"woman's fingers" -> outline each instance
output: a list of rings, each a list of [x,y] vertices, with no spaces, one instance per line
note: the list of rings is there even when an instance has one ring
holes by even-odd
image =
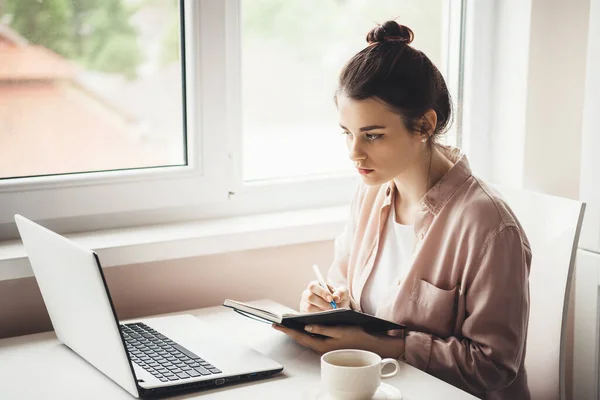
[[[309,290],[305,290],[303,293],[303,299],[308,305],[307,310],[309,313],[310,306],[317,308],[317,311],[327,310],[332,308],[330,304],[320,296]]]
[[[336,302],[340,302],[340,303],[345,301],[349,299],[348,289],[345,287],[340,287],[334,290],[333,297]]]
[[[343,336],[344,330],[342,330],[346,327],[319,326],[321,325],[307,325],[304,329],[308,332],[312,334],[317,334],[328,337],[333,338],[339,338]]]
[[[333,308],[331,304],[332,300],[336,302],[338,307],[349,307],[349,298],[348,289],[344,287],[335,288],[328,284],[328,288],[326,289],[321,286],[318,281],[312,281],[308,286],[308,288],[303,293],[300,308],[301,312],[315,312],[327,310],[331,310]]]
[[[326,289],[321,286],[318,282],[319,281],[311,281],[308,287],[308,290],[316,295],[329,302],[333,301],[333,298],[331,293]]]

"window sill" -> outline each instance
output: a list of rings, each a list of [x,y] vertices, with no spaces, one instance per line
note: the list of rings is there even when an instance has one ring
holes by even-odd
[[[348,212],[348,206],[341,206],[304,210],[178,223],[80,233],[66,236],[80,244],[97,252],[104,267],[159,261],[287,245],[304,243],[334,239],[342,231]],[[34,276],[20,240],[0,242],[0,281]]]

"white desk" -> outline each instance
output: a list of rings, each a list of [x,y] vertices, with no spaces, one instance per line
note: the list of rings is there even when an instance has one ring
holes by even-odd
[[[58,342],[53,332],[0,340],[0,400],[25,399],[64,400],[68,399],[131,400],[132,396],[66,347]],[[284,371],[275,377],[260,381],[174,397],[178,399],[204,398],[213,399],[313,399],[318,390],[320,379],[320,358],[316,353],[301,347],[281,333],[274,330],[268,325],[246,318],[224,307],[215,307],[186,312],[213,323],[214,327],[223,335],[245,343],[275,360],[284,366]],[[461,400],[476,398],[444,382],[406,364],[401,363],[401,369],[398,375],[385,381],[401,390],[405,400],[432,399]],[[275,309],[284,307],[272,302],[262,301],[256,303]]]

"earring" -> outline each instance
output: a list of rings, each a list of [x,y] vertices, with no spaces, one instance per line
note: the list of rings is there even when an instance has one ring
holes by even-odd
[[[422,142],[426,142],[427,141],[427,137],[424,137],[422,140]]]

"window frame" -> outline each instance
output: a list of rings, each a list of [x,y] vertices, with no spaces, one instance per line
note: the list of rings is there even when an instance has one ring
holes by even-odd
[[[333,206],[348,204],[359,180],[355,173],[341,173],[244,183],[242,174],[241,51],[240,0],[182,0],[185,8],[185,87],[188,151],[188,166],[181,166],[4,180],[0,181],[0,240],[18,238],[12,216],[17,213],[41,222],[61,233],[77,232],[180,221]],[[461,9],[465,0],[458,2],[446,0],[446,37],[450,38],[445,50],[443,69],[457,75],[447,78],[452,90],[457,90],[455,82],[461,82],[462,62],[459,40],[451,40],[465,27],[461,23],[462,13],[456,11],[455,4]],[[455,113],[461,112],[462,104],[455,103]],[[455,102],[462,100],[454,95]]]
[[[224,92],[225,74],[221,67],[225,62],[225,52],[222,44],[208,39],[213,35],[224,37],[224,27],[211,17],[212,9],[218,9],[220,5],[216,2],[197,2],[185,1],[184,39],[185,53],[181,61],[185,66],[183,89],[185,98],[184,107],[187,128],[186,139],[187,165],[135,169],[7,179],[0,180],[0,225],[12,225],[14,213],[19,213],[36,220],[74,218],[89,215],[108,215],[143,210],[179,207],[203,201],[217,201],[227,199],[229,184],[223,177],[222,171],[228,169],[227,149],[216,135],[204,135],[203,132],[222,130],[222,121],[226,121]],[[68,230],[84,228],[74,223]]]
[[[493,134],[490,124],[494,117],[493,103],[497,94],[494,72],[495,49],[498,20],[497,4],[493,1],[464,1],[463,26],[463,41],[461,95],[461,137],[460,146],[469,156],[469,161],[473,169],[480,177],[491,178],[494,170],[494,154],[492,150]]]

